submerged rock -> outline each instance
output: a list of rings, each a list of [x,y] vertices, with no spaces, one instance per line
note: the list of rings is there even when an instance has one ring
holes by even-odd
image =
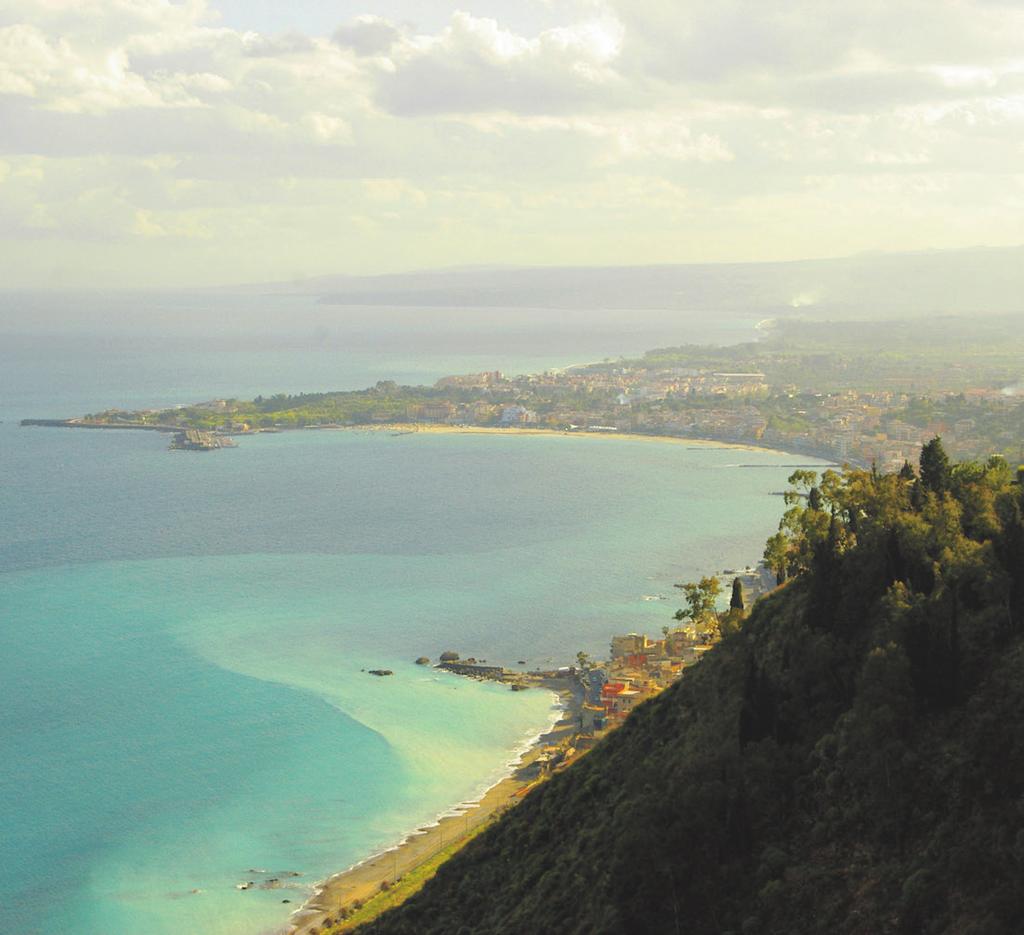
[[[393,671],[389,669],[373,669],[369,670],[369,674],[377,676],[389,676],[393,675]]]
[[[416,664],[424,666],[430,664],[430,660],[429,657],[421,656],[415,660]]]

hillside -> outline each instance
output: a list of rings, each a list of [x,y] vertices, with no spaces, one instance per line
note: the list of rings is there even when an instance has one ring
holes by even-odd
[[[679,683],[635,712],[623,727],[565,773],[557,776],[441,868],[434,880],[406,903],[359,930],[366,935],[522,933],[966,933],[988,935],[1020,931],[1024,897],[1024,495],[1004,461],[949,467],[938,444],[926,446],[920,478],[908,467],[900,474],[794,475],[808,496],[794,497],[773,549],[790,579]]]

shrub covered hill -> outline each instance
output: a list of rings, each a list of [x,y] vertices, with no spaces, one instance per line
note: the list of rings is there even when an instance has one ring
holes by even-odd
[[[1024,931],[1024,504],[1021,481],[1001,459],[949,466],[937,440],[923,451],[921,471],[800,474],[781,528],[788,551],[788,580],[677,684],[632,713],[625,725],[564,773],[557,775],[456,855],[418,895],[359,930],[374,935],[489,933],[969,933],[979,935]]]

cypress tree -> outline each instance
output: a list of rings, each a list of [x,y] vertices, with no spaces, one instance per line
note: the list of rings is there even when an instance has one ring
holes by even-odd
[[[745,610],[742,580],[737,576],[732,583],[732,593],[730,601],[730,609]]]
[[[948,457],[945,452],[940,437],[936,436],[923,446],[920,457],[920,479],[925,489],[940,495],[949,489],[951,474],[951,469]]]

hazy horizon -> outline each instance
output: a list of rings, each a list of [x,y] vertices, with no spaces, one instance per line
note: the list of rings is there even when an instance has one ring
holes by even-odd
[[[0,285],[11,288],[189,288],[479,266],[592,266],[789,261],[879,253],[1024,244],[1019,166],[1024,66],[1018,44],[1024,9],[989,1],[858,5],[796,1],[765,10],[734,1],[712,5],[651,0],[527,0],[513,7],[490,0],[323,4],[302,0],[286,5],[233,0],[5,0],[0,15]]]
[[[340,341],[349,346],[368,346],[403,333],[436,343],[446,336],[457,345],[462,331],[486,329],[528,347],[532,334],[576,334],[582,351],[587,333],[606,335],[601,354],[635,353],[654,345],[638,345],[630,333],[677,344],[699,334],[713,339],[717,332],[699,324],[702,318],[727,324],[724,338],[735,342],[760,319],[796,317],[814,321],[949,316],[1022,316],[1024,304],[1024,247],[862,254],[848,257],[768,263],[676,264],[621,266],[464,267],[364,276],[325,276],[290,282],[267,282],[203,288],[100,289],[0,290],[0,332],[9,343],[19,334],[80,341],[90,335],[101,340],[202,337],[209,348],[218,340],[235,349],[282,341],[320,348]]]
[[[684,260],[643,263],[564,263],[560,262],[516,263],[502,261],[414,266],[379,272],[346,272],[327,269],[306,275],[279,279],[256,279],[207,284],[183,281],[170,284],[106,285],[102,284],[78,286],[47,282],[26,286],[0,285],[0,294],[120,293],[155,294],[212,294],[264,289],[300,289],[309,294],[319,294],[322,286],[338,282],[371,282],[377,280],[399,280],[411,277],[424,276],[533,272],[659,271],[669,269],[723,269],[729,267],[791,267],[803,264],[826,264],[850,261],[897,260],[902,258],[964,256],[983,254],[995,255],[1024,250],[1023,242],[999,245],[973,244],[956,247],[920,247],[913,249],[866,249],[855,252],[800,256],[781,260],[760,258],[695,261]]]

